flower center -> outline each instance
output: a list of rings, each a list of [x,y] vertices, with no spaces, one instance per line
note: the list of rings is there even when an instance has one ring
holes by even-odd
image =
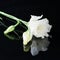
[[[40,32],[44,31],[44,26],[43,25],[39,25],[37,28],[38,31]]]

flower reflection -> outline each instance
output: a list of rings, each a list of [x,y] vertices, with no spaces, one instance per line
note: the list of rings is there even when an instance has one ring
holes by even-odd
[[[38,54],[40,50],[41,51],[47,51],[48,48],[47,47],[49,46],[50,42],[49,43],[48,38],[40,39],[42,38],[35,38],[35,36],[32,40],[31,49],[31,54],[34,56]]]
[[[48,47],[50,43],[51,42],[47,39],[49,38],[43,38],[45,39],[33,37],[31,41],[26,45],[23,45],[23,48],[26,53],[27,51],[28,53],[29,49],[32,55],[33,56],[37,55],[40,51],[47,51]]]

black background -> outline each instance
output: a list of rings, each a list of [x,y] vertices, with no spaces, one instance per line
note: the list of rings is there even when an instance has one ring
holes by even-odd
[[[24,20],[29,21],[30,17],[30,15],[39,15],[43,14],[44,16],[45,17],[49,19],[50,23],[50,25],[51,23],[53,27],[50,34],[52,35],[52,39],[49,39],[51,43],[47,52],[40,52],[37,56],[33,57],[32,56],[29,51],[28,53],[23,52],[23,48],[21,42],[22,41],[12,40],[14,41],[10,40],[4,36],[3,31],[6,29],[2,27],[0,27],[0,58],[1,56],[6,57],[11,57],[11,56],[18,60],[19,58],[19,60],[22,59],[29,59],[27,60],[32,59],[30,60],[34,59],[39,60],[37,59],[41,60],[45,60],[58,59],[59,55],[59,51],[60,49],[58,41],[59,41],[58,37],[59,37],[58,33],[60,33],[58,28],[57,25],[59,26],[59,23],[57,19],[56,21],[56,1],[50,1],[46,0],[48,1],[44,0],[45,1],[41,0],[37,1],[39,0],[0,0],[0,10],[15,16]],[[6,58],[9,59],[11,58]],[[3,57],[2,59],[4,59]],[[9,25],[9,22],[8,23]]]

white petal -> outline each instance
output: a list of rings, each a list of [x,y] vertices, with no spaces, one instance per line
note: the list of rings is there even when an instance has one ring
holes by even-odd
[[[44,15],[38,16],[31,15],[31,17],[30,21],[34,21],[42,18],[43,16]]]
[[[42,23],[49,23],[49,22],[47,18],[44,18],[40,20]]]

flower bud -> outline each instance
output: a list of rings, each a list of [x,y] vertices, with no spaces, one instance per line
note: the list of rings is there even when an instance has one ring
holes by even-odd
[[[4,32],[4,34],[6,34],[10,32],[14,31],[15,27],[16,26],[12,25],[8,27]]]
[[[27,31],[23,33],[23,44],[26,45],[27,45],[30,40],[31,42],[32,36],[32,35],[28,29]]]

